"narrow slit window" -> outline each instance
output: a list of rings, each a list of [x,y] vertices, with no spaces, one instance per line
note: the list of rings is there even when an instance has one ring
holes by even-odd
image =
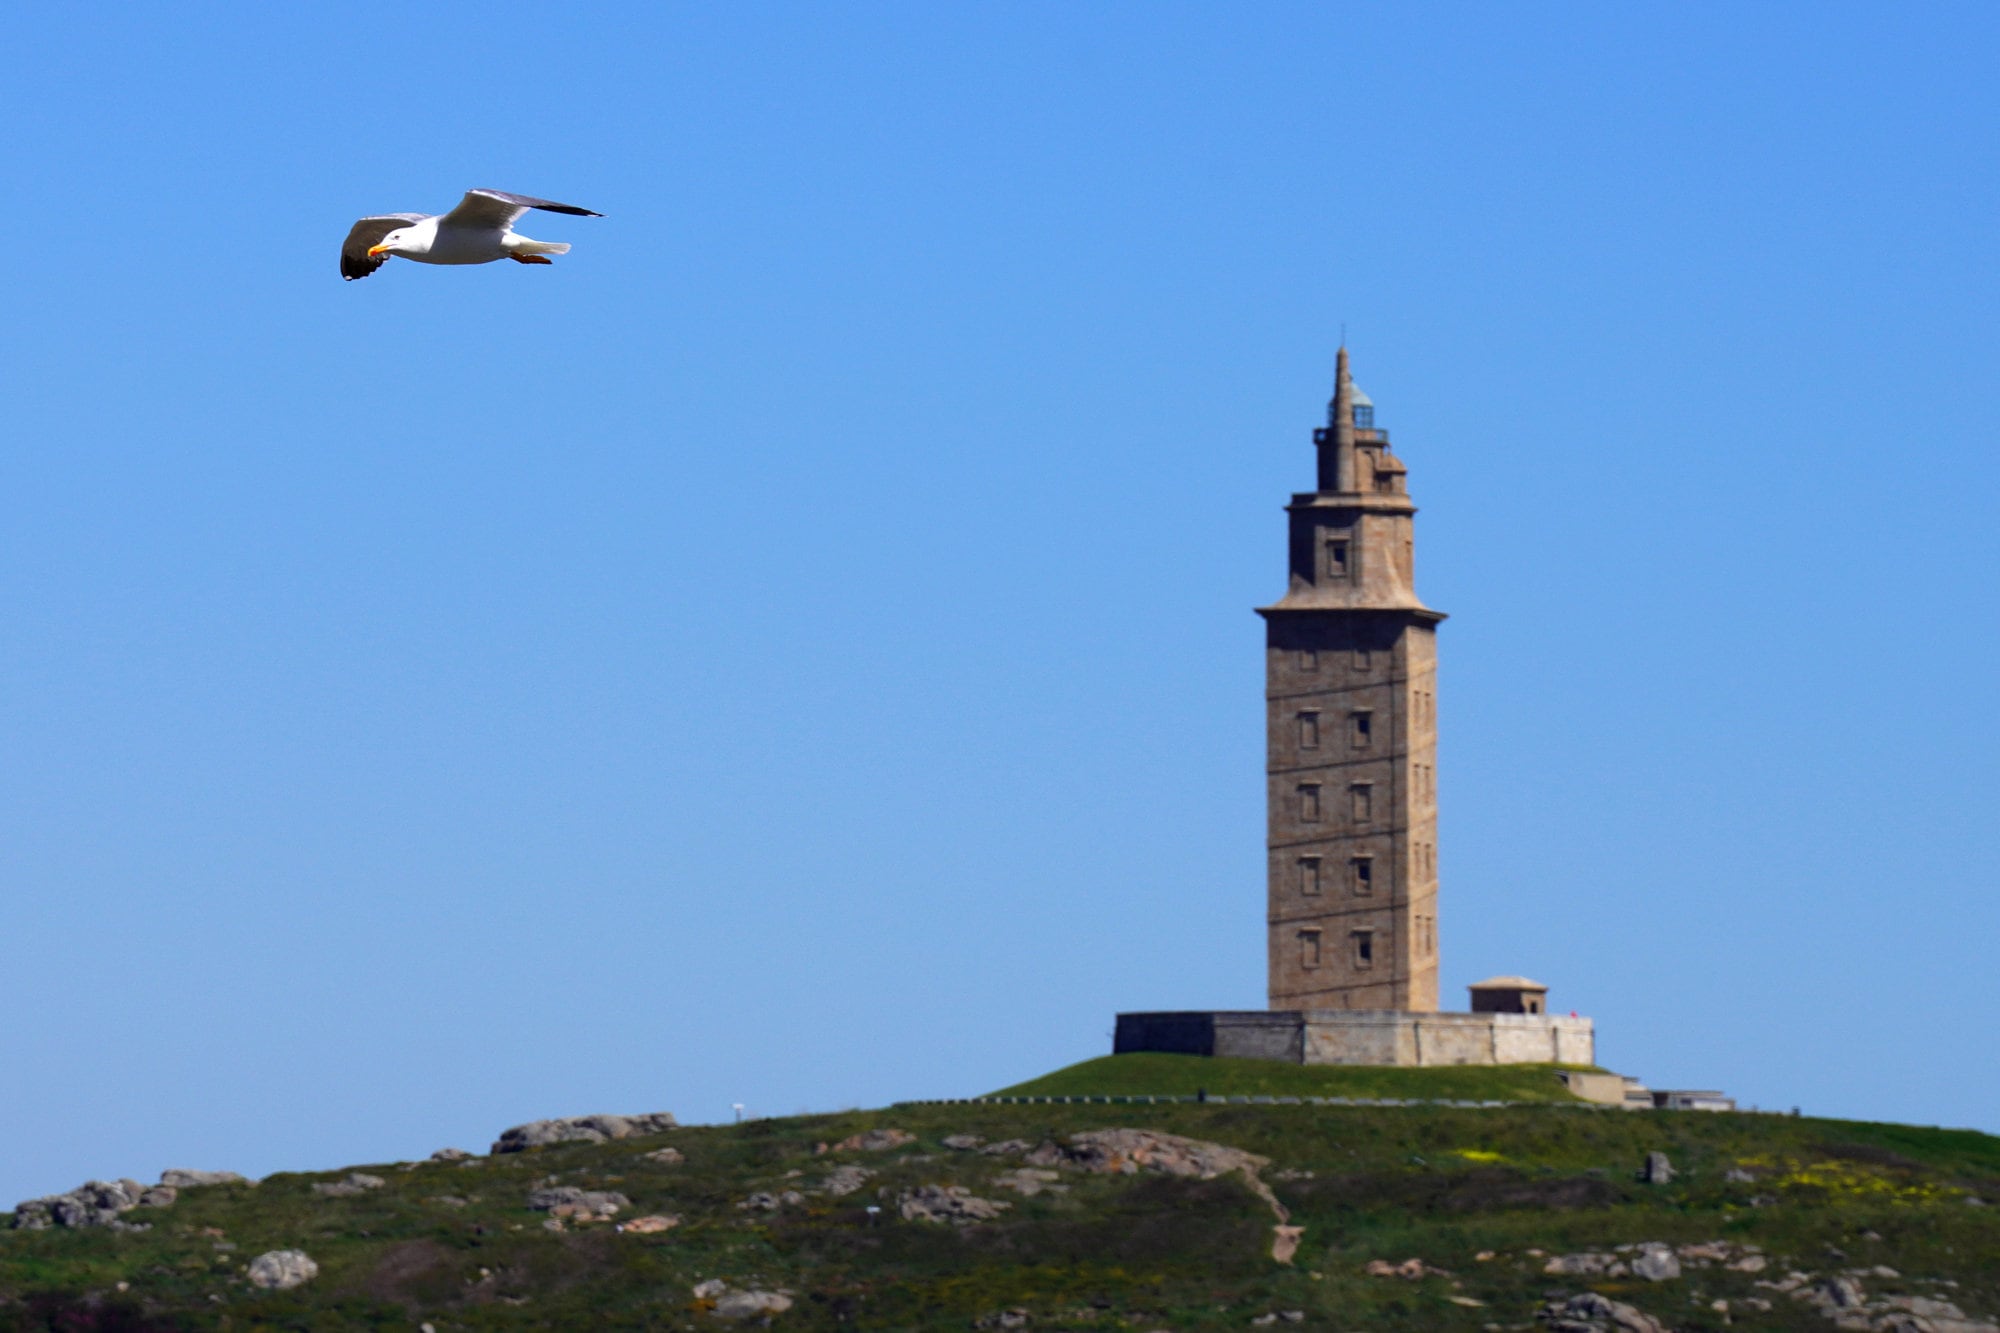
[[[1357,930],[1352,933],[1355,968],[1366,969],[1373,966],[1375,953],[1374,932],[1370,930]]]
[[[1304,710],[1297,714],[1298,747],[1303,750],[1317,749],[1320,743],[1319,712],[1314,710]]]
[[[1373,819],[1373,810],[1372,783],[1355,783],[1350,788],[1352,815],[1355,821],[1364,823]]]
[[[1372,743],[1372,711],[1358,710],[1350,714],[1350,740],[1353,748],[1366,748]]]
[[[1302,822],[1318,822],[1321,818],[1321,788],[1319,784],[1301,784],[1297,789],[1300,817]]]
[[[1321,964],[1321,932],[1317,930],[1303,930],[1298,933],[1301,969],[1310,970],[1319,968]]]
[[[1357,856],[1350,860],[1352,891],[1358,895],[1372,894],[1374,889],[1374,871],[1373,856]]]
[[[1300,857],[1297,863],[1299,893],[1308,896],[1315,896],[1321,893],[1321,871],[1322,859],[1317,856]]]

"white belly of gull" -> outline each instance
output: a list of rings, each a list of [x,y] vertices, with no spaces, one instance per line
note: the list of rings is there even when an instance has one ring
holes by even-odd
[[[406,256],[421,262],[443,265],[481,264],[505,258],[513,247],[507,243],[524,240],[508,232],[485,229],[444,228],[440,227],[428,253]]]

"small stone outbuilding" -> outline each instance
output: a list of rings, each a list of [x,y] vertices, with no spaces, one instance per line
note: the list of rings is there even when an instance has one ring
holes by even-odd
[[[1521,976],[1498,976],[1469,986],[1471,1013],[1546,1014],[1547,986]]]

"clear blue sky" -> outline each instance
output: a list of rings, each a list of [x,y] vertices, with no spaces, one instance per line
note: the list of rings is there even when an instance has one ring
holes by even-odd
[[[1442,939],[1446,1002],[1489,973],[1527,972],[1598,1023],[1604,1061],[1662,1086],[1718,1086],[1758,1105],[2000,1130],[1996,648],[1996,12],[1990,5],[358,5],[35,6],[15,13],[0,66],[11,210],[0,363],[0,1142],[0,1202],[178,1164],[262,1173],[415,1156],[543,1115],[667,1109],[693,1120],[979,1092],[1105,1051],[1117,1009],[1262,1005],[1261,626],[1250,610],[1282,589],[1284,499],[1306,485],[1340,328],[1412,474],[1422,594],[1442,610]],[[537,193],[604,211],[604,220],[535,216],[529,234],[576,244],[554,267],[389,268],[344,285],[335,250],[360,213],[445,208],[470,185]]]

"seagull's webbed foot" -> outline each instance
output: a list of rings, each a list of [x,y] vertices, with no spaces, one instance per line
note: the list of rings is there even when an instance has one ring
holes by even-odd
[[[527,264],[552,265],[552,260],[544,256],[534,255],[513,254],[508,256],[519,263]]]

